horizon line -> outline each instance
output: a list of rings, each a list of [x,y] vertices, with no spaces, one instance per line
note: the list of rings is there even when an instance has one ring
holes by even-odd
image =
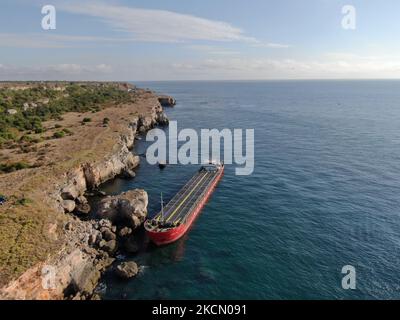
[[[71,80],[61,79],[55,80],[45,79],[35,80],[31,79],[23,80],[0,80],[0,83],[9,82],[262,82],[297,81],[400,81],[400,78],[302,78],[298,79],[288,78],[286,79],[180,79],[148,80],[91,80],[87,79]]]

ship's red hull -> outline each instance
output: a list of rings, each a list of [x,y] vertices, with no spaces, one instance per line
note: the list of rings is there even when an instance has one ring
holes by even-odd
[[[146,232],[149,237],[155,244],[159,246],[169,244],[174,242],[181,238],[185,234],[199,214],[209,198],[213,192],[216,186],[222,177],[224,171],[224,167],[222,167],[221,171],[215,179],[211,186],[209,188],[206,193],[202,199],[190,215],[190,216],[186,222],[182,224],[177,227],[161,232],[157,232],[146,230]]]

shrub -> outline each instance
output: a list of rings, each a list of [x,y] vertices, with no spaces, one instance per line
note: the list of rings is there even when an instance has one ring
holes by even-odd
[[[33,138],[31,136],[27,135],[23,135],[20,139],[19,141],[22,142],[32,142]]]
[[[106,125],[110,122],[110,119],[107,117],[106,116],[103,120],[103,124]]]
[[[85,117],[82,121],[82,122],[87,123],[87,122],[91,122],[93,120],[91,118]]]
[[[66,128],[65,127],[62,131],[66,134],[68,135],[72,135],[74,133],[72,131]]]
[[[22,131],[31,131],[37,133],[41,133],[45,131],[42,125],[43,122],[51,119],[62,120],[62,114],[69,112],[97,112],[107,105],[129,102],[133,100],[132,95],[113,84],[95,85],[91,84],[65,83],[65,91],[59,91],[43,86],[34,87],[29,89],[15,91],[5,88],[0,88],[0,145],[13,140],[13,136],[17,130]],[[38,107],[25,110],[23,110],[23,104],[42,100],[47,99],[49,103],[38,103]],[[4,111],[11,108],[19,111],[15,114],[9,114]],[[83,124],[92,120],[89,118],[85,118]],[[56,129],[61,129],[60,124],[55,124]]]
[[[53,138],[57,138],[55,139],[61,138],[65,136],[65,132],[63,131],[57,131],[59,132],[55,132],[53,135]]]
[[[0,172],[7,173],[8,173],[24,169],[31,167],[28,164],[24,162],[15,162],[17,163],[1,164],[0,165]]]
[[[22,205],[24,206],[30,203],[32,203],[32,200],[28,198],[22,197],[24,198],[21,198],[17,200],[16,200],[15,204],[18,205]]]

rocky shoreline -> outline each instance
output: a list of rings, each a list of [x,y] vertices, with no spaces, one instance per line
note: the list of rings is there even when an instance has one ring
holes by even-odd
[[[126,131],[120,134],[118,139],[109,155],[100,161],[82,163],[65,173],[54,186],[47,200],[58,213],[68,215],[67,221],[63,227],[63,245],[61,250],[44,261],[27,270],[18,278],[9,283],[0,290],[0,299],[99,299],[94,290],[103,272],[113,264],[117,250],[122,250],[129,253],[136,253],[138,246],[135,240],[134,231],[143,223],[147,215],[148,196],[144,190],[132,190],[117,196],[104,196],[100,202],[98,213],[99,219],[84,220],[80,218],[91,210],[87,200],[87,194],[96,189],[103,183],[119,176],[131,178],[135,175],[133,170],[138,166],[140,161],[139,156],[133,154],[132,149],[138,135],[143,134],[154,127],[168,124],[168,119],[163,110],[163,106],[173,106],[176,102],[172,97],[160,96],[149,113],[132,116]],[[133,277],[137,272],[137,266],[132,264],[118,266],[115,272],[123,278]]]

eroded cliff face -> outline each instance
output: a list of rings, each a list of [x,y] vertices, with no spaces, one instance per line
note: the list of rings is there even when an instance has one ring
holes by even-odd
[[[161,103],[156,103],[153,107],[150,113],[133,118],[129,124],[126,133],[120,135],[119,139],[114,146],[114,151],[107,157],[103,160],[98,162],[89,162],[81,164],[79,167],[72,170],[66,174],[65,183],[60,186],[60,192],[57,191],[54,195],[58,203],[60,208],[67,212],[72,212],[75,208],[72,202],[83,196],[86,191],[95,189],[103,183],[112,179],[120,175],[130,175],[132,170],[138,166],[140,162],[139,156],[133,154],[131,150],[134,145],[135,137],[139,134],[143,134],[158,125],[167,125],[169,121],[162,108]]]
[[[94,221],[83,221],[71,214],[61,231],[64,244],[59,252],[50,256],[47,260],[36,265],[28,270],[17,279],[9,283],[0,290],[0,299],[61,299],[68,298],[83,299],[94,298],[93,291],[103,272],[114,260],[113,256],[119,246],[116,240],[116,234],[122,234],[124,229],[118,230],[108,220]],[[139,165],[139,157],[133,154],[131,150],[134,145],[135,137],[158,125],[168,125],[168,119],[156,97],[150,111],[145,113],[132,116],[127,127],[119,136],[112,149],[104,158],[81,163],[68,171],[53,185],[46,201],[60,214],[73,212],[78,206],[85,202],[85,192],[95,189],[101,184],[107,181],[132,170]],[[144,222],[147,212],[147,193],[143,190],[135,190],[124,196],[117,201],[118,205],[115,209],[120,211],[131,220],[134,229]],[[127,238],[126,245],[132,247],[132,243]]]
[[[98,249],[90,242],[93,237],[98,237],[99,231],[95,228],[99,226],[93,221],[82,221],[76,218],[65,225],[66,244],[62,250],[52,257],[28,270],[21,276],[17,279],[13,281],[1,290],[0,295],[0,299],[39,300],[49,300],[71,298],[89,298],[93,296],[93,292],[102,274],[113,262],[114,258],[106,252]]]
[[[99,205],[98,212],[99,217],[110,220],[114,224],[121,223],[129,228],[136,229],[145,221],[147,214],[148,196],[145,190],[138,189],[125,192],[118,196],[108,196],[101,200]]]

